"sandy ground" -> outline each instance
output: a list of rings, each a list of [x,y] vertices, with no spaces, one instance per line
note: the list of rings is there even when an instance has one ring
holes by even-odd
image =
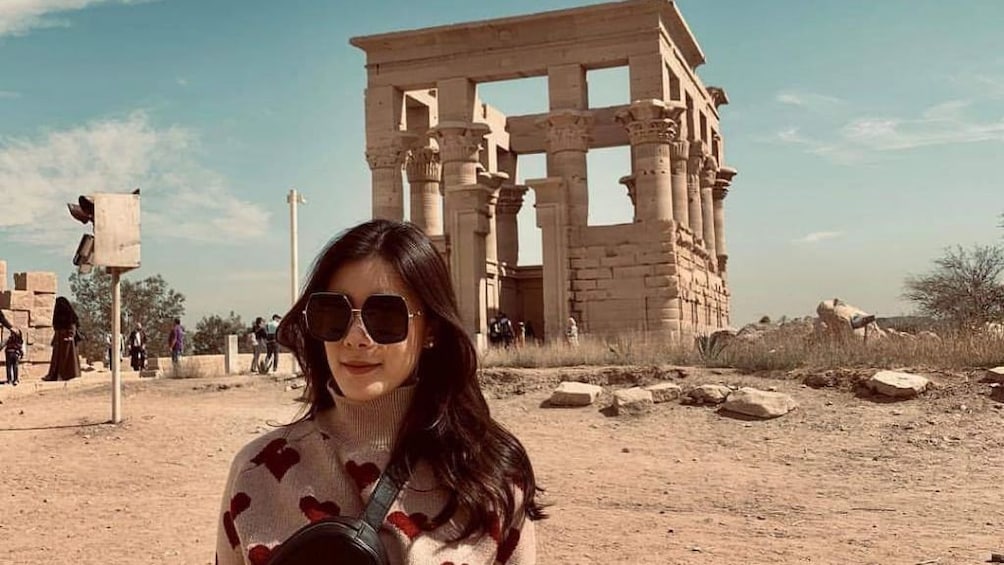
[[[775,387],[796,397],[802,407],[785,417],[764,422],[734,419],[707,408],[662,403],[647,417],[628,419],[605,415],[610,395],[588,409],[541,408],[557,375],[543,371],[521,372],[517,386],[491,388],[489,397],[497,418],[516,432],[529,449],[552,517],[540,525],[540,564],[617,563],[720,563],[961,564],[987,561],[991,551],[1004,551],[1004,493],[1002,489],[1004,409],[986,396],[987,387],[960,376],[938,376],[939,388],[921,399],[889,404],[858,397],[845,388],[810,390],[795,380],[706,373],[690,368],[681,385],[717,382]],[[91,374],[73,383],[31,383],[0,389],[0,564],[211,564],[219,499],[230,459],[239,447],[277,422],[287,422],[301,406],[283,379],[241,376],[178,380],[126,381],[123,424],[109,426],[111,393],[106,376]]]

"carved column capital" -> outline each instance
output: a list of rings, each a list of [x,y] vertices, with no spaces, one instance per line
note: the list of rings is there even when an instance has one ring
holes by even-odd
[[[505,214],[514,215],[518,214],[523,204],[524,196],[530,188],[520,185],[506,185],[501,187],[498,198],[496,209],[497,213],[501,215]]]
[[[637,205],[636,204],[636,179],[635,175],[628,175],[620,178],[618,183],[625,185],[627,189],[630,200],[633,206]]]
[[[701,140],[691,140],[690,143],[688,163],[688,170],[691,174],[696,175],[700,174],[705,160],[709,154],[703,141]]]
[[[702,187],[714,187],[715,185],[719,169],[717,159],[711,155],[707,155],[703,161],[703,165],[700,171],[700,183]]]
[[[724,166],[718,169],[717,178],[724,180],[729,183],[731,183],[734,177],[738,174],[738,170],[732,167]]]
[[[670,143],[670,154],[672,171],[674,174],[685,173],[687,162],[690,156],[689,142],[684,140],[678,140]]]
[[[683,103],[674,101],[667,102],[659,100],[644,100],[634,102],[628,108],[618,112],[615,118],[627,129],[631,145],[639,145],[649,143],[655,143],[666,144],[677,140],[680,132],[680,117],[687,107]]]
[[[577,151],[584,152],[589,150],[590,135],[593,118],[591,112],[572,110],[559,110],[551,113],[537,121],[537,126],[545,129],[546,148],[548,153],[556,153],[564,151]]]
[[[716,200],[722,200],[727,197],[731,183],[723,179],[716,179],[713,188],[713,198]]]
[[[478,162],[478,153],[482,147],[483,138],[491,131],[487,124],[479,123],[453,122],[442,122],[437,126],[431,129],[430,133],[437,141],[440,147],[441,159],[442,163],[453,162]]]
[[[440,152],[436,147],[426,147],[416,148],[409,151],[405,163],[409,183],[425,182],[438,182],[441,178],[441,172],[442,166],[440,158]]]

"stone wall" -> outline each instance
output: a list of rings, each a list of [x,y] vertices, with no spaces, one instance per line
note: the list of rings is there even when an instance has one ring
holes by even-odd
[[[23,331],[27,346],[27,356],[22,362],[20,369],[21,380],[39,378],[47,372],[52,350],[51,344],[53,336],[52,321],[54,305],[57,294],[57,279],[55,273],[47,272],[17,272],[13,274],[13,288],[8,287],[6,261],[0,261],[0,308],[11,324]],[[0,366],[4,365],[4,358],[0,355]],[[5,329],[3,338],[7,339]]]

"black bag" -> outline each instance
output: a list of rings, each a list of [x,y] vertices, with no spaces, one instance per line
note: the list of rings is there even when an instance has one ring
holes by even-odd
[[[267,565],[389,565],[389,560],[378,533],[389,508],[397,496],[405,479],[401,465],[392,461],[381,476],[361,517],[340,516],[323,519],[300,528],[276,548]]]

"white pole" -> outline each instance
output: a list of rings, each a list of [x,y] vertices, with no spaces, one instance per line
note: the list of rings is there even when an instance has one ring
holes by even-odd
[[[286,200],[290,206],[290,229],[291,257],[290,290],[291,294],[290,299],[292,304],[296,302],[298,295],[298,233],[297,210],[297,204],[302,204],[306,202],[302,195],[301,196],[295,188],[290,190]]]
[[[110,354],[112,369],[112,424],[119,424],[122,420],[121,395],[121,374],[120,369],[121,359],[118,347],[121,333],[121,307],[120,274],[119,269],[111,268],[109,270],[112,277],[112,341],[110,349]]]

